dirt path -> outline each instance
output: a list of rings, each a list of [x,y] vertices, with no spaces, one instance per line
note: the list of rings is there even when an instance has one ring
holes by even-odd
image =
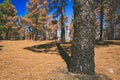
[[[65,62],[64,61],[58,54],[58,52],[56,46],[50,46],[49,49],[51,50],[46,50],[44,49],[49,48],[44,46],[41,46],[45,48],[39,50],[38,45],[46,44],[47,43],[51,43],[51,41],[30,41],[24,40],[26,41],[1,41],[0,44],[0,80],[63,80],[61,79],[55,79],[56,77],[60,77],[67,71]],[[103,74],[113,80],[119,80],[120,78],[120,45],[110,45],[106,46],[97,46],[95,49],[95,57],[96,69],[96,73],[101,74]]]

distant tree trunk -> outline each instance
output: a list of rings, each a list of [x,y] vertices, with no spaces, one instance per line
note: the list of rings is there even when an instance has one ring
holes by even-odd
[[[95,18],[94,9],[94,5],[92,0],[74,0],[74,32],[72,44],[72,49],[71,60],[70,65],[68,70],[73,73],[77,73],[84,74],[93,75],[95,73],[94,68],[95,68],[94,59],[94,48],[95,32]]]
[[[15,40],[16,39],[16,35],[14,31],[12,34],[13,38],[12,40]]]
[[[108,40],[114,40],[114,27],[115,23],[114,25],[115,21],[115,16],[116,12],[115,14],[116,10],[116,7],[115,0],[111,0],[110,7],[110,12],[109,10],[110,17],[109,21],[110,20],[109,24],[110,24],[108,31]]]
[[[62,6],[61,10],[62,8],[61,13],[61,42],[65,41],[65,31],[64,18],[64,9],[65,3],[64,5],[64,0],[61,0]]]
[[[114,20],[114,14],[111,14],[110,21],[109,26],[110,24],[108,31],[108,40],[114,40],[114,22],[115,18]]]
[[[44,23],[43,26],[43,31],[42,32],[43,36],[43,40],[46,40],[46,31],[44,27]]]
[[[112,20],[110,24],[110,26],[108,32],[108,40],[114,40],[114,26],[112,21],[114,20]]]
[[[9,34],[10,33],[6,32],[6,40],[9,40]]]
[[[49,31],[48,36],[49,36],[48,40],[50,40],[51,36],[51,31]]]
[[[101,7],[100,11],[101,9],[100,14],[100,40],[101,42],[103,38],[101,37],[103,37],[102,33],[103,35],[103,21],[104,11],[103,4],[103,0],[101,0]]]
[[[7,40],[11,39],[9,37],[9,29],[6,29],[6,40]]]
[[[28,39],[31,40],[32,39],[30,27],[27,29],[29,29],[28,34]]]
[[[36,28],[35,33],[35,39],[33,40],[38,40],[38,30]]]
[[[36,15],[35,19],[36,17],[36,21],[35,24],[36,22],[35,34],[35,39],[33,40],[38,40],[38,15]]]
[[[0,40],[4,39],[3,38],[0,33]]]

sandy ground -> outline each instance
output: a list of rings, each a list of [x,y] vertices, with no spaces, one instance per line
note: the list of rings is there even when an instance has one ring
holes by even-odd
[[[23,41],[1,41],[0,44],[0,80],[64,80],[56,77],[60,77],[67,73],[67,70],[66,65],[64,61],[59,54],[56,46],[44,47],[46,46],[40,46],[39,45],[50,43],[52,41],[33,41],[27,40]],[[120,45],[110,44],[111,45],[97,46],[96,45],[95,52],[95,58],[96,70],[95,68],[96,74],[101,74],[106,76],[112,80],[120,80]],[[49,47],[49,51],[48,49]],[[66,78],[65,80],[67,80]]]

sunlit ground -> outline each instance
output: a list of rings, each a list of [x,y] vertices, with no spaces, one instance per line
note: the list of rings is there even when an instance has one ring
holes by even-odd
[[[23,41],[1,41],[0,44],[0,80],[64,80],[68,79],[75,80],[71,78],[65,78],[63,77],[66,73],[67,75],[67,70],[66,65],[64,61],[59,54],[59,53],[55,44],[55,42],[51,41],[34,41],[27,40]],[[106,76],[112,80],[119,80],[120,78],[120,45],[118,44],[106,44],[104,45],[100,45],[96,46],[95,50],[95,54],[96,74],[101,74]],[[62,48],[69,47],[65,49],[70,49],[70,44],[62,44],[65,46]],[[120,41],[113,41],[116,43],[120,43]],[[44,45],[44,44],[48,44],[49,45]],[[69,54],[69,50],[67,50],[68,52]]]

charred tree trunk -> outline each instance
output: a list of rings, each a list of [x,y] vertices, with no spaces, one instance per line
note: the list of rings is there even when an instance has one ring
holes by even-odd
[[[114,26],[112,21],[111,20],[110,26],[108,32],[108,40],[114,40]]]
[[[36,15],[36,20],[35,24],[36,22],[35,34],[35,39],[33,40],[38,40],[38,15]]]
[[[65,28],[64,25],[65,27],[64,22],[64,9],[65,3],[64,5],[64,0],[61,0],[62,4],[61,13],[61,42],[65,41]]]
[[[35,32],[36,30],[35,35],[35,39],[33,40],[38,40],[38,30],[36,28]]]
[[[42,32],[43,36],[43,40],[46,40],[46,31],[44,27],[44,23],[43,26],[43,31]]]
[[[69,68],[69,71],[73,73],[77,73],[84,74],[93,75],[95,73],[94,68],[95,68],[94,59],[94,48],[95,32],[95,18],[94,9],[94,5],[92,0],[74,0],[74,32],[72,44],[72,51],[71,60]]]
[[[103,0],[101,0],[101,6],[100,19],[100,41],[102,41],[102,40],[103,34],[102,36],[103,32],[103,19],[104,13],[103,4]]]
[[[9,29],[6,29],[6,40],[10,40],[9,33]]]

